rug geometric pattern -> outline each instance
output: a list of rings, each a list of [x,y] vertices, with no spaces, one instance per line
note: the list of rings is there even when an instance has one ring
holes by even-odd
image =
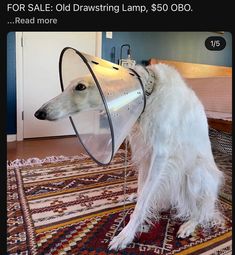
[[[148,232],[137,236],[133,242],[126,249],[116,252],[107,250],[111,238],[119,232],[128,221],[135,205],[134,199],[137,189],[137,175],[134,167],[129,160],[126,168],[127,178],[127,185],[125,195],[123,183],[124,173],[124,151],[120,150],[107,168],[99,166],[86,156],[78,157],[68,157],[50,158],[42,160],[32,159],[27,161],[21,160],[13,162],[8,162],[7,220],[8,230],[7,246],[9,255],[17,254],[48,255],[102,255],[111,254],[128,255],[147,254],[151,255],[160,254],[231,254],[232,209],[231,204],[231,179],[232,163],[231,158],[219,152],[214,152],[216,163],[225,174],[226,182],[221,191],[220,206],[225,218],[225,225],[221,227],[216,227],[209,229],[198,228],[193,235],[185,239],[180,239],[175,236],[181,223],[171,217],[172,211],[167,211],[161,214],[160,219]],[[126,200],[125,207],[123,207],[124,198]]]

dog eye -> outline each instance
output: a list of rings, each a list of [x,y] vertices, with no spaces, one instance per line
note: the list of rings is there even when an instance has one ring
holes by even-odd
[[[86,86],[84,84],[80,83],[78,83],[75,88],[75,90],[81,91],[86,89]]]

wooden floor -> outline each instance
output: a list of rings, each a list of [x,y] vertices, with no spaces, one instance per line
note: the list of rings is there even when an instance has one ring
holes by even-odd
[[[44,138],[30,139],[26,139],[22,141],[14,142],[7,142],[7,160],[24,159],[35,157],[42,159],[48,156],[61,156],[59,155],[67,156],[71,156],[78,155],[85,152],[83,148],[79,142],[77,137],[71,137]]]

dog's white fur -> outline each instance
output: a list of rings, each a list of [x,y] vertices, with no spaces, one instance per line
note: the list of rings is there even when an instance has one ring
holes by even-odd
[[[221,216],[216,206],[219,187],[223,179],[222,172],[219,171],[214,161],[209,138],[207,120],[203,106],[193,91],[188,87],[183,79],[177,71],[172,67],[161,63],[149,67],[155,75],[155,80],[154,89],[147,101],[146,107],[144,112],[141,116],[130,137],[133,160],[138,168],[139,173],[138,180],[138,197],[136,206],[129,222],[125,228],[110,242],[110,249],[123,249],[133,240],[142,223],[150,223],[158,219],[159,212],[173,207],[176,211],[175,216],[185,221],[181,226],[177,234],[181,238],[189,236],[195,229],[197,225],[207,226],[212,223],[221,221]],[[136,70],[141,77],[144,84],[148,82],[148,73],[142,68],[137,66]]]
[[[119,235],[113,238],[109,246],[110,249],[122,249],[132,242],[138,231],[140,231],[142,225],[146,223],[150,224],[157,220],[160,212],[167,209],[172,208],[176,211],[175,217],[185,221],[178,230],[177,236],[183,238],[189,236],[195,229],[196,225],[208,226],[217,221],[221,220],[221,216],[216,206],[218,191],[223,179],[222,172],[218,170],[213,157],[208,132],[207,120],[203,106],[193,91],[188,87],[183,79],[177,71],[172,67],[161,63],[147,67],[153,71],[155,77],[155,81],[152,94],[148,97],[146,107],[138,122],[135,125],[129,138],[132,152],[132,158],[138,169],[138,196],[136,206],[129,222]],[[140,76],[144,85],[148,84],[149,74],[142,66],[136,66],[136,71]],[[54,103],[62,100],[60,95],[56,100],[52,100],[43,107],[48,109],[52,109],[56,107]],[[58,117],[68,115],[68,110],[64,110],[63,106],[60,106],[58,111],[62,111]],[[54,113],[53,119],[57,118]]]

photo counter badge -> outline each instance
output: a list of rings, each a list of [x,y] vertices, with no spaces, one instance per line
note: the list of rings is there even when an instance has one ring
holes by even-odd
[[[60,78],[62,93],[43,105],[35,114],[38,119],[47,120],[57,120],[64,117],[69,117],[76,134],[88,154],[100,165],[108,165],[119,148],[129,133],[134,124],[144,110],[146,101],[143,85],[138,74],[133,70],[93,56],[81,52],[69,47],[65,47],[62,51],[60,56],[59,65]]]

